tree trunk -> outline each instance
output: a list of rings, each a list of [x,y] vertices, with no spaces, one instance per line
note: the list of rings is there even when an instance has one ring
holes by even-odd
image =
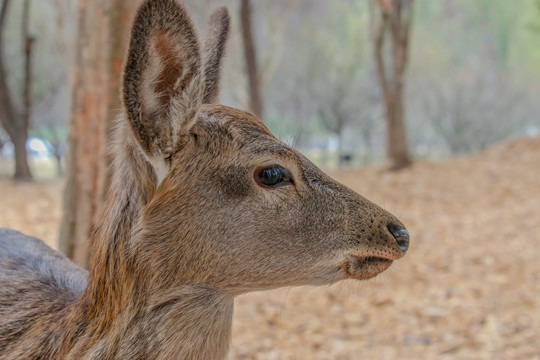
[[[388,134],[388,155],[390,159],[392,159],[394,169],[398,169],[409,166],[411,163],[408,153],[408,149],[404,116],[404,111],[402,95],[402,90],[398,90],[394,95],[393,111],[389,117],[387,114]]]
[[[251,11],[250,0],[241,0],[240,14],[242,27],[242,33],[247,73],[248,77],[249,106],[251,111],[258,117],[262,119],[263,113],[263,106],[260,94],[260,82],[255,47],[253,39],[251,19]]]
[[[63,174],[62,157],[62,156],[55,153],[54,155],[56,162],[56,172],[58,177],[61,177]]]
[[[412,22],[412,14],[413,0],[394,0],[386,2],[372,0],[371,5],[371,24],[374,47],[374,54],[378,77],[383,94],[387,132],[387,156],[391,163],[391,169],[400,169],[408,166],[412,163],[409,157],[406,133],[403,93],[408,53],[409,35]],[[389,49],[385,48],[385,41],[390,39]],[[389,50],[387,54],[384,50]]]
[[[32,69],[32,59],[34,39],[30,34],[29,28],[30,8],[30,0],[25,0],[23,7],[23,13],[22,30],[24,42],[24,50],[25,58],[24,81],[23,96],[24,108],[22,113],[21,126],[20,131],[17,135],[20,147],[19,152],[20,159],[15,158],[17,163],[14,178],[18,180],[23,180],[27,181],[32,180],[32,176],[28,164],[26,148],[26,143],[28,139],[28,133],[32,110],[32,82],[33,78]]]
[[[141,1],[139,0],[112,0],[110,9],[108,13],[108,17],[110,33],[109,37],[110,45],[110,51],[109,70],[110,74],[109,81],[109,86],[111,94],[109,110],[109,119],[112,119],[119,114],[121,106],[120,87],[120,83],[123,67],[124,56],[129,43],[130,33],[131,21]]]
[[[141,1],[139,0],[113,0],[108,15],[110,33],[109,37],[110,41],[109,78],[109,86],[110,98],[109,109],[107,119],[107,134],[110,135],[112,131],[113,121],[119,114],[122,105],[120,92],[121,86],[121,79],[123,68],[123,63],[126,50],[129,44],[131,21]],[[105,188],[108,189],[110,184],[111,174],[107,171],[105,182]],[[112,161],[111,155],[107,153],[106,162],[106,168],[108,169]]]
[[[28,139],[28,135],[27,131],[22,131],[18,130],[11,138],[12,142],[13,142],[15,159],[15,168],[14,179],[18,181],[31,181],[32,177],[28,163],[27,157],[27,153],[26,144]]]
[[[76,51],[73,78],[73,92],[68,154],[66,160],[67,183],[64,195],[63,218],[60,230],[59,249],[81,266],[86,266],[88,260],[87,241],[95,227],[108,187],[107,169],[110,162],[106,151],[112,126],[112,121],[119,111],[121,106],[119,91],[123,57],[129,38],[130,21],[140,0],[79,0],[79,10],[78,41]]]
[[[391,169],[397,170],[409,166],[411,163],[408,153],[408,145],[407,145],[403,103],[402,94],[402,90],[392,91],[388,94],[384,96],[384,102],[387,131],[387,156],[391,162]]]
[[[5,130],[9,136],[14,146],[15,158],[15,166],[14,179],[20,181],[29,181],[33,179],[29,167],[26,148],[26,144],[28,137],[28,132],[30,113],[30,107],[31,103],[30,92],[31,79],[30,75],[31,67],[31,57],[33,40],[28,36],[29,0],[25,0],[23,15],[23,38],[25,42],[24,48],[25,56],[25,75],[24,104],[29,107],[22,112],[18,111],[14,102],[12,94],[7,83],[7,74],[3,58],[3,52],[4,46],[3,37],[3,33],[10,2],[10,0],[4,0],[0,12],[0,119]]]
[[[73,79],[73,92],[69,140],[69,152],[67,158],[67,179],[63,208],[63,218],[60,230],[59,249],[79,265],[86,267],[88,258],[87,240],[94,228],[104,199],[106,137],[109,97],[108,86],[109,82],[108,53],[106,45],[108,41],[108,23],[105,15],[108,8],[108,0],[79,0],[79,20]]]

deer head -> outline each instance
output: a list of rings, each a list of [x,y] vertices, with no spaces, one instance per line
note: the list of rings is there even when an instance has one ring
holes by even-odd
[[[228,14],[223,7],[212,15],[210,32],[202,56],[194,28],[184,8],[176,0],[149,0],[142,5],[136,17],[123,80],[124,120],[131,130],[124,142],[137,147],[151,165],[154,190],[142,208],[129,245],[134,270],[151,274],[150,286],[156,289],[174,288],[186,284],[205,284],[232,294],[292,285],[329,284],[346,278],[367,279],[377,275],[403,256],[409,246],[408,234],[403,225],[392,215],[328,176],[297,151],[276,139],[260,120],[249,113],[213,103],[217,99],[221,58],[228,31]]]

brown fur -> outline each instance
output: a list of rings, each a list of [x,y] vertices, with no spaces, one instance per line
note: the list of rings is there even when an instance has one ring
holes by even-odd
[[[230,339],[234,297],[242,293],[284,286],[329,284],[347,278],[365,279],[375,276],[404,254],[388,227],[404,227],[393,216],[329,177],[295,150],[278,141],[261,122],[251,114],[220,105],[203,104],[217,98],[220,58],[226,37],[222,19],[218,23],[219,40],[206,42],[205,66],[216,66],[212,71],[203,71],[194,30],[184,9],[175,0],[147,0],[142,6],[135,21],[124,78],[124,115],[118,119],[114,146],[113,179],[99,226],[90,239],[91,257],[88,275],[64,257],[38,240],[7,229],[0,229],[0,359],[222,359],[226,357]],[[255,180],[256,168],[280,164],[291,174],[294,183],[271,189],[259,186]],[[219,9],[217,18],[229,18]]]
[[[206,39],[204,51],[204,66],[205,88],[205,93],[203,103],[208,104],[216,103],[218,101],[221,65],[224,57],[225,47],[228,38],[230,25],[230,20],[228,12],[225,7],[220,7],[213,12],[209,19],[208,26],[209,30]]]

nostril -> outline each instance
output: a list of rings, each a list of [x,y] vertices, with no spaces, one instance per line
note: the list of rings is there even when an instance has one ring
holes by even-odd
[[[400,226],[393,224],[389,224],[387,228],[391,234],[392,234],[396,241],[399,247],[403,252],[404,253],[408,250],[409,244],[409,235],[408,231],[404,228]]]

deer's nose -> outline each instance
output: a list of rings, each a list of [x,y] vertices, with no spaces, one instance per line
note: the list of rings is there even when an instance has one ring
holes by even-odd
[[[402,250],[403,254],[408,250],[409,246],[409,232],[403,227],[399,225],[391,224],[386,227],[395,239],[399,248]]]

